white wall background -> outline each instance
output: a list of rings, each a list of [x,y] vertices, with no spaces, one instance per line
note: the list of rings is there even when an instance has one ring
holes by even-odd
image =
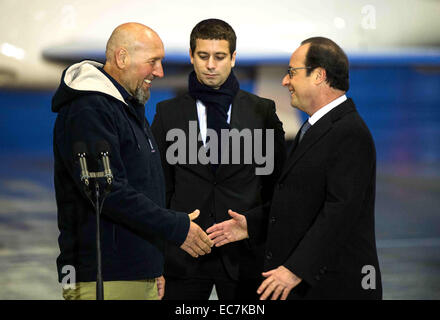
[[[104,51],[105,42],[114,28],[121,23],[129,21],[141,22],[155,29],[163,39],[167,53],[187,54],[190,32],[194,25],[201,20],[213,17],[223,19],[232,25],[238,36],[237,52],[239,57],[260,57],[262,62],[269,56],[286,56],[286,65],[288,57],[302,39],[315,35],[323,35],[333,39],[349,52],[376,52],[386,50],[404,50],[440,46],[440,0],[336,0],[332,1],[264,0],[245,1],[229,0],[216,1],[196,0],[124,0],[87,0],[0,0],[0,87],[53,87],[57,85],[63,67],[42,58],[43,49],[61,53],[68,51]]]

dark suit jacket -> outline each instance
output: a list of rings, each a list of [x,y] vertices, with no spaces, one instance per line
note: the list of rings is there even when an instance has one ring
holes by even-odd
[[[376,160],[374,143],[369,130],[357,111],[352,100],[348,99],[321,118],[308,131],[298,145],[298,136],[294,142],[294,150],[288,154],[284,168],[275,189],[270,212],[265,259],[265,271],[270,270],[283,265],[304,280],[302,283],[291,291],[289,298],[324,299],[377,299],[382,297],[381,280],[375,241],[374,215]],[[376,289],[363,290],[362,283],[364,276],[373,276],[371,270],[362,274],[362,268],[367,265],[374,266],[376,279],[375,284]]]
[[[166,183],[167,197],[167,207],[189,213],[196,209],[201,210],[200,217],[195,221],[204,231],[215,223],[229,219],[228,208],[244,214],[249,210],[271,200],[275,180],[279,177],[285,157],[284,134],[281,123],[276,115],[274,102],[240,90],[237,94],[232,104],[230,127],[240,130],[245,129],[274,129],[275,166],[272,175],[262,176],[255,175],[255,163],[243,165],[243,145],[241,145],[241,164],[221,164],[215,174],[211,169],[211,165],[193,164],[180,164],[170,165],[166,159],[166,149],[175,142],[166,141],[166,135],[169,130],[179,128],[186,132],[187,160],[189,151],[189,121],[197,121],[197,134],[199,134],[197,109],[195,100],[188,94],[158,103],[152,129],[161,154]],[[215,255],[220,256],[231,279],[254,279],[260,277],[263,265],[264,243],[260,241],[242,241],[218,248],[214,247],[212,253],[195,259],[175,245],[168,244],[165,255],[165,275],[183,278],[206,277],[201,272],[199,266],[203,263],[207,263]],[[247,219],[250,230],[265,232],[267,228],[267,217],[255,215]],[[197,144],[197,150],[204,147],[200,140]],[[214,276],[217,271],[212,269]]]

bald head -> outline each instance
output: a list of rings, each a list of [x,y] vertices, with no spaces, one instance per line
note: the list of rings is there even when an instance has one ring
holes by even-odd
[[[116,28],[112,33],[107,43],[106,48],[106,60],[111,63],[115,60],[115,54],[118,50],[122,48],[126,50],[131,54],[141,47],[147,46],[150,42],[159,40],[161,42],[160,38],[156,32],[147,26],[139,23],[124,23]]]
[[[162,41],[156,32],[150,28],[140,23],[126,23],[117,27],[111,35],[108,41],[106,49],[106,62],[104,66],[105,71],[126,89],[126,91],[143,104],[148,100],[153,79],[163,77],[163,70],[161,62],[164,57],[164,49]]]

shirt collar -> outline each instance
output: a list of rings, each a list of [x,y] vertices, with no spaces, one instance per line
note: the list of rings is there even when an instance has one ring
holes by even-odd
[[[310,117],[309,116],[308,122],[312,125],[313,125],[321,118],[326,114],[336,107],[342,103],[347,100],[347,98],[345,94],[332,101],[317,111]]]

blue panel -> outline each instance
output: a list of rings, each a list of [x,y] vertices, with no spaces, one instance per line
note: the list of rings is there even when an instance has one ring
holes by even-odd
[[[0,91],[0,149],[2,153],[18,151],[36,151],[43,150],[47,152],[51,151],[52,139],[52,130],[56,115],[51,112],[51,99],[54,92],[48,91]]]
[[[347,94],[354,99],[360,113],[371,130],[376,143],[378,161],[389,163],[414,163],[435,164],[440,162],[440,72],[436,69],[419,69],[409,66],[389,67],[378,66],[374,67],[352,67],[350,73],[350,83],[351,87]],[[52,146],[52,130],[56,115],[50,111],[52,91],[0,91],[0,149],[1,153],[14,152],[40,152],[50,154]],[[155,112],[156,104],[162,100],[171,98],[175,95],[172,90],[167,90],[154,88],[150,99],[147,104],[146,113],[147,119],[152,122]],[[255,82],[249,81],[240,83],[242,89],[253,92]],[[302,118],[306,118],[302,112]]]
[[[358,109],[371,131],[376,144],[378,161],[390,163],[440,163],[440,72],[435,69],[418,69],[410,66],[390,67],[383,67],[350,68],[350,89],[346,94],[353,99]],[[306,113],[300,113],[304,122],[307,117]]]
[[[54,91],[3,91],[0,91],[0,151],[3,153],[24,152],[39,153],[48,153],[52,152],[53,127],[57,115],[51,111],[51,101]],[[173,92],[169,90],[154,89],[146,106],[146,116],[150,123],[153,119],[157,102],[173,97]]]
[[[351,87],[349,94],[354,100],[360,113],[365,120],[375,138],[378,156],[378,160],[391,163],[408,162],[431,163],[440,162],[440,114],[439,110],[440,102],[440,73],[421,71],[410,67],[390,68],[358,69],[353,69],[351,73]]]

